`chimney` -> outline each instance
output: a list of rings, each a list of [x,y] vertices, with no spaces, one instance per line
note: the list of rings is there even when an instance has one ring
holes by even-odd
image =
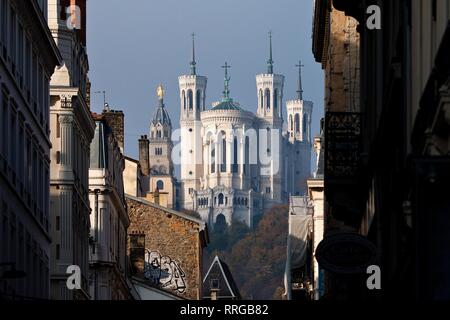
[[[145,261],[145,234],[140,232],[133,232],[130,236],[130,259],[132,267],[132,275],[143,275],[144,271]]]
[[[114,110],[108,110],[104,109],[102,113],[103,117],[111,129],[118,144],[120,148],[122,153],[124,153],[124,114],[122,111]]]
[[[149,141],[146,135],[143,135],[139,140],[139,160],[141,168],[142,174],[147,177],[150,173],[149,152]]]

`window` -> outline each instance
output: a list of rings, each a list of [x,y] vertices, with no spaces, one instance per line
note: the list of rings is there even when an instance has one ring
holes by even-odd
[[[218,196],[218,203],[219,205],[223,205],[224,203],[224,196],[221,192]]]
[[[302,129],[303,133],[303,140],[305,140],[309,137],[307,137],[308,120],[307,115],[304,115],[303,118],[303,125]]]
[[[249,138],[248,135],[245,139],[245,149],[244,170],[244,174],[245,174],[249,173],[250,169],[249,171],[250,160],[249,159],[250,153]]]
[[[16,128],[16,114],[14,110],[11,110],[10,117],[10,150],[9,155],[10,153],[10,164],[14,170],[15,172],[16,170],[16,151],[17,153],[16,142],[17,135]]]
[[[226,139],[227,138],[223,137],[222,142],[222,157],[221,168],[221,172],[226,172],[227,160],[227,150],[226,143],[227,145]]]
[[[292,115],[289,115],[289,129],[291,132],[294,128],[293,127],[293,119]]]
[[[186,110],[186,97],[184,89],[182,92],[182,101],[183,109]]]
[[[162,180],[158,180],[156,186],[158,190],[163,190],[164,188],[164,182]]]
[[[270,187],[266,187],[266,194],[270,194],[271,192],[271,188]]]
[[[274,109],[277,109],[278,107],[278,91],[276,88],[274,91]]]
[[[265,97],[266,107],[269,111],[271,107],[270,98],[270,91],[271,90],[267,89],[265,91]]]
[[[197,110],[200,110],[201,106],[201,91],[199,90],[197,90],[196,95],[196,106]]]
[[[192,90],[188,90],[188,100],[189,110],[192,110],[193,108],[193,94]]]
[[[211,173],[215,173],[215,144],[211,142],[211,160],[210,167]]]
[[[20,85],[22,88],[23,84],[24,64],[24,58],[23,60],[24,54],[24,31],[22,25],[19,24],[18,43],[18,68],[20,79]]]
[[[10,52],[13,65],[13,72],[15,72],[15,65],[17,57],[15,56],[17,55],[16,48],[17,35],[16,32],[16,15],[15,11],[11,8],[10,19],[10,46],[11,52]]]
[[[2,44],[6,47],[7,35],[7,11],[8,13],[7,6],[7,1],[5,0],[1,0],[1,23],[0,21],[1,27],[1,31],[0,35]]]
[[[234,138],[233,151],[233,160],[232,171],[233,173],[237,173],[238,171],[238,141],[236,137]]]
[[[300,118],[299,114],[295,114],[295,121],[294,119],[295,131],[296,133],[300,133]]]
[[[260,88],[259,92],[260,106],[261,110],[262,109],[264,105],[264,97],[263,92]]]
[[[5,91],[3,91],[2,94],[2,102],[3,106],[2,115],[1,120],[2,118],[2,147],[2,151],[4,159],[8,159],[8,132],[9,134],[8,125],[8,98]]]

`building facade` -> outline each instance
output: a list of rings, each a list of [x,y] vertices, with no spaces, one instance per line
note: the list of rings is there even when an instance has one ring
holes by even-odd
[[[448,126],[449,87],[450,71],[448,60],[450,53],[450,7],[447,1],[349,1],[336,0],[332,1],[316,1],[313,44],[316,60],[323,63],[324,53],[331,51],[333,41],[338,44],[345,36],[342,28],[333,35],[332,17],[345,14],[359,24],[357,28],[359,51],[355,66],[361,71],[357,80],[360,89],[359,108],[355,110],[343,100],[339,114],[326,109],[325,122],[325,209],[326,224],[325,237],[331,232],[354,232],[364,236],[376,247],[377,263],[381,271],[381,290],[367,291],[365,277],[329,275],[326,294],[330,298],[391,298],[448,299],[450,283],[449,263],[450,257],[441,244],[449,241],[447,215],[450,205],[444,190],[449,190]],[[377,7],[381,29],[367,27],[367,10],[371,4]],[[352,148],[352,154],[340,154],[333,146],[345,143]],[[347,135],[335,140],[334,129],[344,127],[346,122]],[[333,92],[336,79],[326,90]],[[333,161],[338,156],[346,161],[340,163]],[[331,218],[340,224],[329,225]],[[344,178],[342,169],[347,170]]]
[[[13,280],[2,279],[0,287],[0,299],[9,299],[13,297],[21,299],[48,299],[50,295],[50,272],[51,218],[49,206],[50,152],[49,83],[55,67],[61,63],[61,58],[47,25],[47,1],[31,1],[1,0],[0,5],[0,209],[0,273],[13,270],[19,271],[20,278]]]
[[[170,138],[172,130],[171,122],[161,98],[151,125],[150,139],[140,139],[140,148],[141,168],[149,168],[150,176],[150,191],[162,190],[172,198],[172,205],[178,201],[181,209],[198,212],[203,220],[213,228],[216,223],[231,225],[233,221],[239,220],[251,227],[255,217],[274,204],[286,201],[290,194],[303,195],[307,193],[306,180],[310,175],[312,102],[303,99],[301,82],[299,78],[297,99],[287,102],[288,130],[283,132],[283,102],[284,76],[273,72],[272,40],[270,37],[270,53],[267,72],[256,76],[257,104],[256,113],[247,111],[231,98],[228,71],[229,65],[225,64],[224,92],[221,100],[213,104],[211,109],[206,109],[206,99],[207,77],[197,75],[194,44],[193,48],[190,74],[178,77],[181,104],[179,141],[174,147]],[[173,162],[172,155],[180,155],[181,171],[181,178],[177,195],[178,186],[174,180],[172,172]]]
[[[165,291],[180,298],[195,300],[199,300],[203,298],[202,287],[202,264],[203,250],[209,242],[207,225],[201,220],[180,212],[150,202],[145,199],[126,195],[126,201],[129,212],[130,221],[129,234],[129,251],[132,268],[131,276],[140,279],[149,286]]]
[[[91,207],[90,223],[91,227],[91,242],[89,264],[89,271],[90,297],[94,300],[127,300],[131,298],[130,289],[127,283],[128,269],[127,241],[129,221],[125,200],[123,177],[125,162],[120,146],[107,121],[111,119],[98,114],[93,114],[96,128],[90,151],[89,186],[89,199]]]
[[[86,17],[85,0],[73,0],[69,1],[49,0],[48,4],[50,29],[63,58],[63,63],[61,67],[56,68],[51,80],[50,122],[52,150],[51,149],[50,205],[52,224],[52,244],[51,267],[52,291],[51,298],[56,299],[89,299],[88,273],[90,220],[89,187],[89,162],[90,146],[94,133],[95,125],[89,110],[89,88],[87,75],[89,67],[86,50],[85,23]],[[72,265],[80,266],[81,275],[81,290],[68,290],[66,285],[67,277],[67,268]]]

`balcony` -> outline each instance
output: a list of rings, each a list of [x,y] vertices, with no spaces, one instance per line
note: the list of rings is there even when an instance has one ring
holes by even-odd
[[[324,168],[325,172],[325,194],[334,217],[339,220],[345,221],[352,224],[358,224],[361,214],[361,203],[358,202],[364,197],[360,194],[362,191],[360,186],[361,174],[362,127],[362,113],[327,112],[325,116],[325,164]]]

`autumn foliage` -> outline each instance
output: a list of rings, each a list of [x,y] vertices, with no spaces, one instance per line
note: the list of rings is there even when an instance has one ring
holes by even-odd
[[[205,269],[209,266],[215,254],[228,264],[235,281],[244,299],[280,299],[283,285],[283,279],[286,260],[286,245],[288,229],[288,206],[277,205],[271,208],[261,217],[254,230],[250,231],[244,224],[234,222],[232,227],[227,228],[223,233],[211,233],[211,242],[205,253]]]

